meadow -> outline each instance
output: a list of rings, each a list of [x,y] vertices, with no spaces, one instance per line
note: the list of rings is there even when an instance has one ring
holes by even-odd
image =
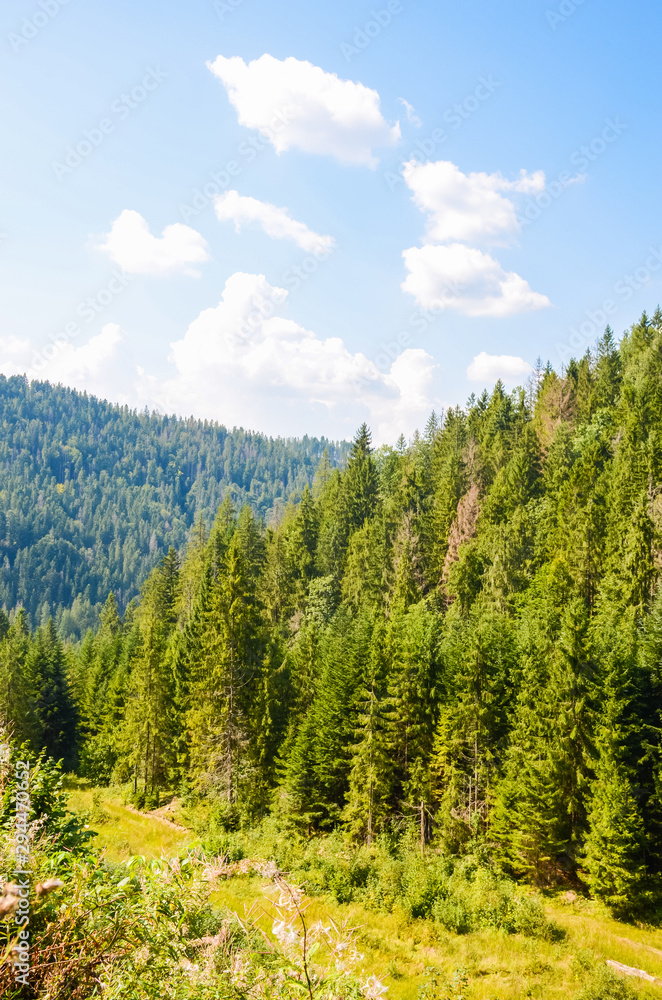
[[[357,946],[363,957],[359,966],[366,976],[373,974],[389,989],[385,996],[394,1000],[504,1000],[575,998],[579,1000],[627,1000],[632,997],[662,997],[662,928],[614,919],[604,906],[568,890],[543,894],[544,911],[554,931],[547,936],[535,937],[489,928],[454,934],[432,919],[416,918],[396,904],[389,913],[355,902],[339,902],[332,892],[317,894],[309,884],[308,922],[321,920],[356,929]],[[70,807],[86,815],[90,828],[96,832],[95,844],[113,861],[125,861],[134,854],[156,859],[201,846],[200,814],[194,816],[174,803],[149,813],[137,811],[119,787],[96,789],[88,782],[71,778],[67,782]],[[275,915],[262,876],[237,863],[210,898],[214,905],[236,911],[243,919],[247,915],[268,935]],[[613,974],[607,965],[608,961],[644,971],[658,982]],[[268,853],[264,837],[257,848],[265,860]]]

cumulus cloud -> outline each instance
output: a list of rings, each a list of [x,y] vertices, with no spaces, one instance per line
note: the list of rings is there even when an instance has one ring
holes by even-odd
[[[30,379],[47,380],[56,384],[60,383],[123,403],[134,401],[127,377],[126,357],[121,357],[119,350],[124,341],[124,336],[118,324],[107,323],[100,332],[85,343],[77,345],[63,337],[36,348],[27,340],[20,341],[15,338],[0,338],[0,372],[5,375],[26,374]]]
[[[373,168],[379,163],[374,149],[395,146],[400,138],[400,124],[390,125],[381,115],[379,93],[359,83],[341,79],[334,73],[328,73],[309,62],[289,57],[283,60],[266,54],[247,64],[239,57],[226,58],[221,55],[207,66],[222,83],[237,113],[240,124],[260,131],[279,154],[296,148],[308,153],[333,156],[343,163],[363,165]]]
[[[168,275],[178,272],[197,277],[199,272],[190,266],[201,263],[210,260],[206,242],[200,233],[188,226],[178,223],[166,226],[160,238],[152,235],[148,224],[139,212],[126,209],[114,220],[110,232],[96,245],[129,274]]]
[[[520,228],[517,218],[516,205],[512,199],[504,196],[504,192],[527,194],[544,190],[546,177],[542,171],[530,174],[522,170],[518,179],[511,182],[498,173],[473,172],[465,175],[453,162],[444,161],[421,163],[413,159],[404,165],[403,172],[405,182],[412,192],[414,202],[421,211],[428,214],[428,239],[439,242],[457,241],[470,243],[501,243],[518,232]]]
[[[403,290],[413,295],[419,305],[427,309],[451,309],[472,317],[503,317],[547,307],[551,304],[547,296],[533,291],[525,280],[514,272],[506,272],[498,261],[486,253],[459,243],[446,246],[429,245],[405,250],[403,254],[408,275],[402,285]]]
[[[11,335],[6,337],[0,337],[0,373],[8,377],[25,374],[32,364],[32,348],[29,340],[23,340]]]
[[[486,384],[492,384],[499,380],[508,385],[513,385],[528,377],[533,370],[530,364],[520,357],[507,355],[490,355],[483,351],[474,358],[467,369],[467,376],[470,381]]]
[[[331,250],[335,245],[335,241],[331,236],[318,234],[310,229],[303,223],[293,219],[287,210],[259,200],[252,197],[242,196],[235,190],[230,190],[218,196],[215,200],[215,209],[219,221],[233,221],[237,232],[247,223],[255,223],[262,227],[265,233],[273,239],[288,239],[293,241],[306,252],[312,252],[318,250]]]
[[[514,272],[507,272],[497,260],[485,251],[476,248],[476,244],[503,244],[520,230],[515,201],[503,193],[528,194],[545,189],[545,177],[542,171],[530,174],[523,169],[516,180],[508,180],[498,173],[477,172],[465,174],[451,161],[421,163],[413,159],[404,165],[403,174],[417,207],[428,216],[427,233],[422,247],[406,249],[403,254],[408,274],[401,287],[425,308],[449,308],[473,317],[502,317],[547,307],[551,304],[547,296],[533,291],[525,279]]]
[[[406,433],[424,422],[434,404],[429,392],[435,361],[421,349],[408,349],[394,360],[388,373],[380,371],[374,362],[360,352],[352,353],[340,337],[320,338],[285,315],[287,291],[269,284],[263,276],[238,272],[228,279],[220,303],[197,316],[181,339],[171,345],[176,376],[154,387],[154,402],[160,409],[213,417],[221,421],[268,429],[281,433],[301,433],[302,424],[318,433],[350,435],[363,418],[372,425],[376,440],[386,441],[404,429]]]

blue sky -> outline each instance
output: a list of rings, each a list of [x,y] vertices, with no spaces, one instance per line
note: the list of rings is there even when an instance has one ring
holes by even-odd
[[[501,376],[510,387],[523,381],[538,355],[559,368],[571,353],[582,354],[609,321],[617,334],[662,299],[662,208],[658,195],[660,150],[658,64],[660,5],[568,0],[470,0],[462,4],[405,0],[371,4],[203,0],[174,4],[120,0],[5,0],[0,14],[2,143],[0,213],[0,371],[54,379],[121,402],[221,420],[273,433],[348,436],[366,418],[381,442],[423,425],[430,410],[455,405]]]

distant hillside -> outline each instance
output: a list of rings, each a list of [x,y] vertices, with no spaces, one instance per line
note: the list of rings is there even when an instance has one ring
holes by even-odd
[[[56,614],[65,634],[77,635],[96,619],[96,607],[114,589],[121,604],[126,604],[170,545],[180,548],[199,514],[209,521],[228,490],[238,505],[245,503],[269,523],[290,498],[310,483],[326,448],[332,466],[342,461],[348,446],[314,438],[276,439],[238,429],[232,431],[212,422],[139,413],[60,386],[0,376],[0,604],[10,608],[21,602],[37,622],[50,613]]]

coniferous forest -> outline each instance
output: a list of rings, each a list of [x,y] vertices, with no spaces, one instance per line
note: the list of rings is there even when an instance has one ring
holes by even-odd
[[[0,621],[0,715],[11,720],[16,741],[29,743],[97,785],[125,783],[138,809],[155,808],[166,793],[212,804],[217,828],[233,832],[270,820],[304,839],[339,831],[353,845],[368,845],[408,830],[424,852],[430,845],[452,857],[482,848],[509,877],[541,887],[578,886],[622,914],[659,905],[662,883],[662,377],[662,315],[638,321],[617,346],[609,329],[594,349],[559,373],[541,365],[526,387],[508,395],[501,384],[430,422],[412,441],[373,450],[369,428],[360,427],[342,468],[322,455],[312,478],[269,526],[245,498],[228,490],[210,527],[199,516],[186,547],[169,549],[143,582],[139,597],[123,607],[112,589],[105,600],[98,629],[71,643],[50,618],[33,629],[23,608],[5,610]],[[149,429],[150,420],[115,411],[116,418]],[[87,489],[82,469],[64,488]],[[34,390],[14,385],[16,407]],[[44,455],[35,429],[32,452]]]
[[[122,609],[135,597],[144,578],[170,547],[181,550],[196,519],[210,523],[224,495],[230,494],[237,506],[248,504],[257,517],[271,521],[285,505],[289,496],[309,484],[325,449],[333,465],[344,458],[347,446],[305,437],[300,440],[273,439],[239,429],[229,430],[211,422],[137,413],[65,387],[0,376],[0,606],[22,606],[36,625],[53,616],[63,637],[80,638],[88,628],[98,626],[98,613],[111,590]]]

